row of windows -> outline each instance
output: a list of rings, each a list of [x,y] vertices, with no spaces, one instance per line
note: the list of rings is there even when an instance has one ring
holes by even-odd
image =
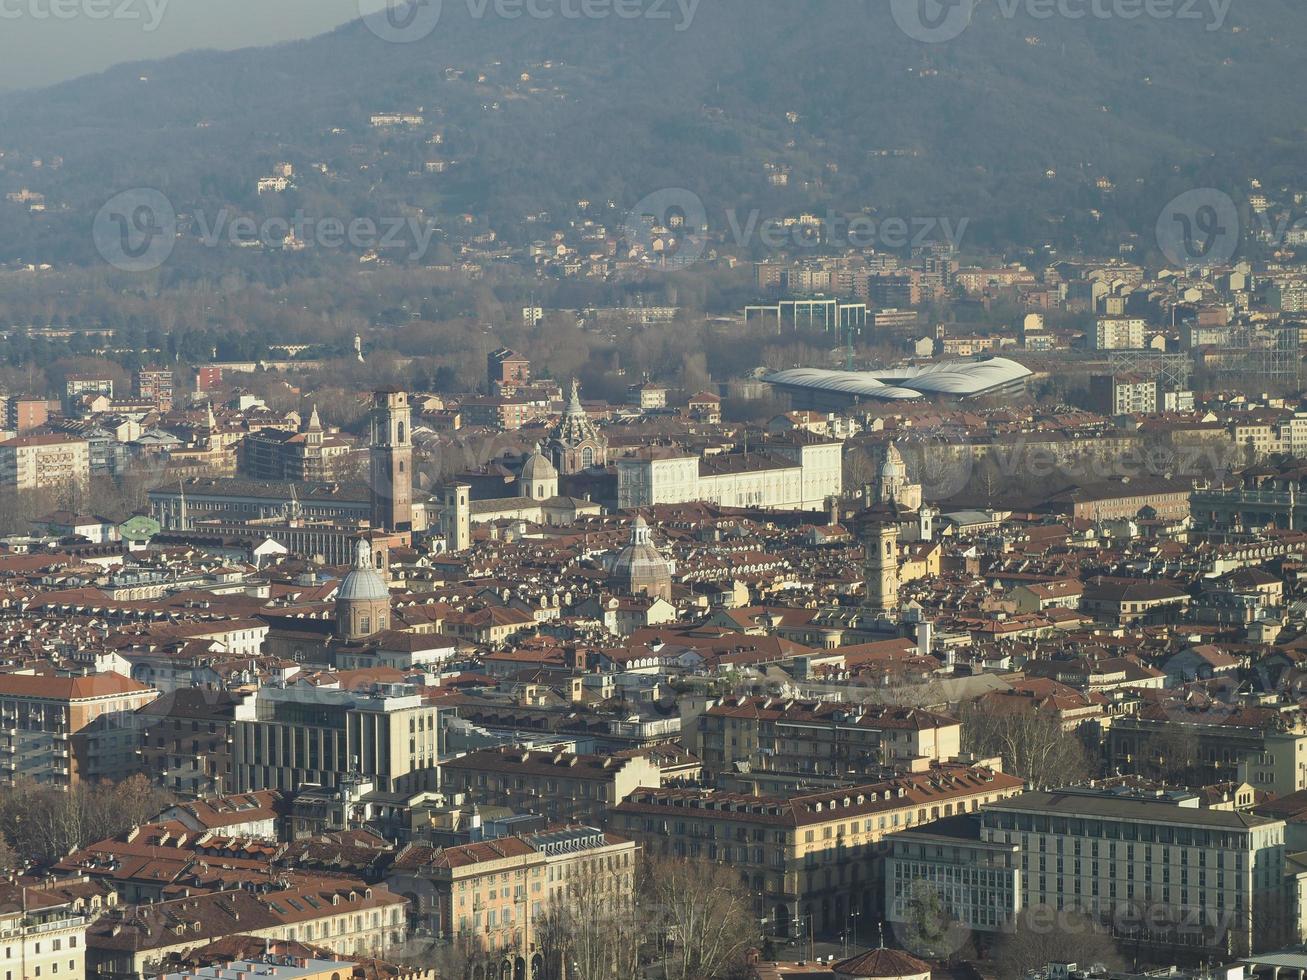
[[[5,976],[5,980],[29,980],[26,976],[15,978],[13,971],[6,969]],[[77,969],[76,960],[69,959],[67,971],[71,973],[76,973]],[[51,975],[58,975],[60,972],[60,962],[55,962],[51,964]],[[32,967],[33,971],[32,976],[37,977],[42,977],[42,966],[39,965]]]
[[[984,825],[989,830],[1014,830],[1115,840],[1138,841],[1211,848],[1246,849],[1249,845],[1249,835],[1245,833],[1194,828],[1169,824],[1156,824],[1075,817],[1051,816],[1047,814],[1015,813],[992,809],[985,814]]]
[[[1197,856],[1196,865],[1206,868],[1210,851],[1199,848],[1173,847],[1169,845],[1143,844],[1139,846],[1139,856],[1145,861],[1169,864],[1177,857],[1179,866],[1189,866],[1191,854]],[[1126,861],[1133,862],[1136,858],[1136,844],[1127,842],[1121,849],[1115,841],[1109,841],[1106,855],[1109,861],[1114,861],[1123,855]],[[1066,851],[1067,838],[1058,837],[1053,839],[1053,851],[1060,856]],[[1049,850],[1047,837],[1040,835],[1036,840],[1035,850],[1042,854]],[[1232,864],[1237,871],[1243,868],[1244,852],[1235,850]],[[1100,843],[1095,840],[1089,842],[1089,856],[1095,859],[1100,858]],[[1226,853],[1222,849],[1215,852],[1215,867],[1224,868],[1226,864]],[[1032,851],[1030,834],[1021,834],[1021,849],[1028,853]],[[1082,856],[1083,842],[1077,838],[1071,841],[1074,857]],[[1012,843],[1013,835],[1005,832],[1006,843]]]
[[[54,938],[51,943],[49,952],[60,952],[63,948],[63,940],[59,938]],[[78,940],[76,936],[71,936],[68,940],[68,949],[74,949],[78,947]],[[5,946],[5,959],[11,959],[15,956],[13,947]],[[42,941],[36,941],[34,944],[34,955],[41,955],[42,951]]]

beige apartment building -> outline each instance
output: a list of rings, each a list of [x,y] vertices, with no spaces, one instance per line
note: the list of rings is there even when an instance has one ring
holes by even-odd
[[[18,490],[58,489],[73,485],[84,485],[89,478],[89,442],[62,434],[40,434],[21,436],[0,443],[0,487]]]
[[[1139,349],[1144,348],[1147,325],[1145,319],[1132,317],[1100,317],[1096,322],[1091,335],[1092,347],[1096,350]]]
[[[115,908],[95,921],[86,934],[88,974],[114,977],[120,980],[143,980],[159,976],[158,963],[168,955],[181,954],[233,934],[271,940],[297,941],[324,947],[339,956],[384,958],[391,948],[404,942],[407,935],[406,899],[380,884],[368,885],[346,878],[302,878],[278,888],[256,894],[241,887],[146,905]]]
[[[610,809],[640,787],[661,785],[663,775],[658,765],[645,756],[624,757],[504,748],[480,750],[445,762],[441,767],[442,787],[447,794],[466,793],[471,802],[509,807],[515,810],[539,813],[553,820],[603,823]]]
[[[715,860],[736,868],[756,898],[757,910],[767,921],[767,929],[778,936],[839,931],[853,912],[870,919],[881,914],[884,890],[881,878],[881,843],[887,835],[946,817],[973,812],[986,805],[1022,792],[1023,780],[992,768],[944,765],[878,782],[782,798],[683,788],[641,788],[614,809],[610,827],[635,839],[649,855]]]
[[[634,841],[590,826],[556,826],[536,833],[481,841],[440,849],[411,845],[396,858],[389,881],[392,888],[417,897],[419,918],[424,916],[434,937],[454,943],[470,960],[470,980],[483,980],[503,976],[544,976],[545,970],[542,930],[550,911],[565,907],[583,892],[592,900],[597,894],[602,902],[595,912],[607,906],[613,915],[629,914],[634,895],[638,847]]]
[[[706,767],[719,771],[747,761],[753,770],[836,775],[878,773],[885,767],[922,759],[940,763],[957,757],[961,750],[961,724],[957,719],[916,708],[757,696],[729,698],[703,712],[687,747],[701,757]]]
[[[85,974],[87,916],[78,902],[56,892],[0,880],[0,979],[5,980],[28,980],[32,978],[55,978],[59,980],[82,980]]]
[[[155,689],[113,672],[87,676],[0,674],[0,787],[22,779],[67,788],[82,782],[119,781],[140,770],[140,733],[136,711],[159,697]]]

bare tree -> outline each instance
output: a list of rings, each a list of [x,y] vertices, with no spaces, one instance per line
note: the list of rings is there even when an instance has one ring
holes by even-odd
[[[666,961],[666,977],[670,980],[709,980],[726,976],[739,966],[746,952],[758,939],[758,926],[752,912],[750,898],[736,873],[725,866],[705,861],[663,858],[650,863],[647,884],[642,891],[652,902],[655,918],[647,924],[665,933],[672,951]]]
[[[537,940],[544,955],[548,977],[563,976],[577,980],[606,980],[610,977],[629,977],[638,975],[640,950],[643,934],[634,903],[634,867],[606,869],[590,866],[569,879],[565,893],[550,903],[542,923],[537,924]]]
[[[995,947],[993,961],[1000,977],[1025,977],[1030,971],[1043,969],[1051,962],[1074,962],[1083,966],[1102,964],[1110,968],[1122,965],[1122,957],[1108,927],[1079,912],[1067,910],[1055,910],[1047,906],[1034,906],[1023,911],[1017,918],[1012,929]]]
[[[1065,731],[1054,713],[1032,707],[1015,710],[996,710],[982,702],[969,703],[961,712],[963,750],[983,756],[1002,756],[1005,772],[1024,778],[1030,787],[1039,788],[1070,784],[1085,778],[1091,773],[1090,763],[1080,740],[1072,733]]]
[[[948,693],[941,682],[934,678],[922,680],[904,679],[891,677],[889,683],[859,691],[856,699],[867,704],[909,707],[943,712],[947,709],[949,701]]]
[[[1200,773],[1199,737],[1192,727],[1178,723],[1168,723],[1150,735],[1141,745],[1140,760],[1145,775],[1156,777],[1166,782],[1180,785],[1199,784],[1216,778],[1214,773]]]
[[[4,837],[0,835],[0,875],[13,871],[18,869],[20,863],[17,855]]]
[[[443,980],[470,980],[475,965],[484,963],[491,958],[481,938],[469,933],[462,933],[447,942],[432,942],[419,946],[410,943],[411,948],[397,955],[391,954],[398,962],[415,967],[432,969]]]
[[[38,864],[49,863],[93,842],[114,836],[150,819],[173,801],[172,795],[154,785],[142,774],[117,784],[77,785],[67,791],[22,780],[0,798],[0,834],[9,841],[20,860]]]

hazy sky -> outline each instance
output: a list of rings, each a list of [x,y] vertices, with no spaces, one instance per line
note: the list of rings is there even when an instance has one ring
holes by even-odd
[[[101,70],[121,62],[163,57],[197,48],[238,48],[312,36],[360,16],[360,1],[366,13],[380,8],[384,0],[0,0],[0,91],[41,86]]]

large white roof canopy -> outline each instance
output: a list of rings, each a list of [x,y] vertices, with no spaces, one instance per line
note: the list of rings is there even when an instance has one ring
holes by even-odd
[[[890,401],[914,399],[938,395],[962,398],[972,397],[1011,386],[1031,376],[1032,371],[1008,358],[994,357],[975,360],[957,360],[871,371],[843,371],[813,368],[795,368],[773,373],[763,378],[764,382],[784,388],[817,390],[843,394],[856,398]]]

